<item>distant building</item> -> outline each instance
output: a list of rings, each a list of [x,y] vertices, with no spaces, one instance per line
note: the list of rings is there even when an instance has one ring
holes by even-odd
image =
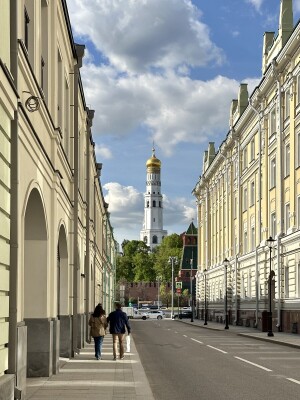
[[[197,245],[198,233],[196,227],[192,221],[186,232],[181,235],[183,242],[183,250],[178,278],[176,278],[176,282],[182,282],[182,290],[188,289],[190,295],[191,293],[191,277],[192,275],[193,295],[194,300],[195,298],[195,280],[194,278],[197,272]]]
[[[155,150],[153,147],[152,152],[152,157],[148,159],[146,164],[147,170],[146,192],[144,196],[145,201],[144,208],[144,219],[143,228],[140,233],[140,240],[144,241],[149,246],[151,250],[162,242],[163,238],[167,235],[167,231],[163,229],[163,197],[161,191],[161,161],[155,157]]]

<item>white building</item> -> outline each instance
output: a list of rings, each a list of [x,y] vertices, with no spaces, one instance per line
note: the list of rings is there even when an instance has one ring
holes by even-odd
[[[163,197],[161,191],[161,178],[160,174],[161,170],[161,161],[155,157],[155,150],[153,147],[152,152],[152,157],[146,161],[146,165],[147,169],[146,192],[144,196],[145,200],[144,209],[144,219],[143,228],[140,233],[140,240],[144,241],[148,246],[152,249],[162,242],[162,239],[167,235],[167,231],[163,229]]]

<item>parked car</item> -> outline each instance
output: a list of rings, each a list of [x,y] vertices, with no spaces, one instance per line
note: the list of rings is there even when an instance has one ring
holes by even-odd
[[[191,311],[185,310],[187,311],[183,311],[180,313],[174,314],[174,319],[178,319],[179,317],[179,319],[190,318],[192,317],[192,311]]]
[[[133,319],[140,319],[145,320],[149,318],[149,316],[147,312],[145,312],[134,309],[133,314]]]
[[[148,314],[150,319],[156,319],[160,320],[164,318],[165,316],[165,315],[162,311],[156,310],[151,310],[146,313]]]

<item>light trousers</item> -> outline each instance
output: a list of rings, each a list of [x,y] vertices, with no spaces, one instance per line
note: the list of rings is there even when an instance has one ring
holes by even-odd
[[[119,333],[121,334],[112,334],[113,338],[113,357],[115,358],[117,357],[118,349],[118,343],[119,345],[119,354],[121,359],[124,355],[124,340],[125,334]]]

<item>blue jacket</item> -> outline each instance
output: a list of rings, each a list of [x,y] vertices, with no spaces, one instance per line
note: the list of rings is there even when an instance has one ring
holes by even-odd
[[[107,319],[107,321],[109,324],[109,332],[112,334],[117,334],[122,333],[123,335],[126,331],[125,330],[125,325],[128,333],[129,335],[131,330],[130,325],[128,319],[127,314],[120,309],[118,309],[115,311],[110,313]]]

